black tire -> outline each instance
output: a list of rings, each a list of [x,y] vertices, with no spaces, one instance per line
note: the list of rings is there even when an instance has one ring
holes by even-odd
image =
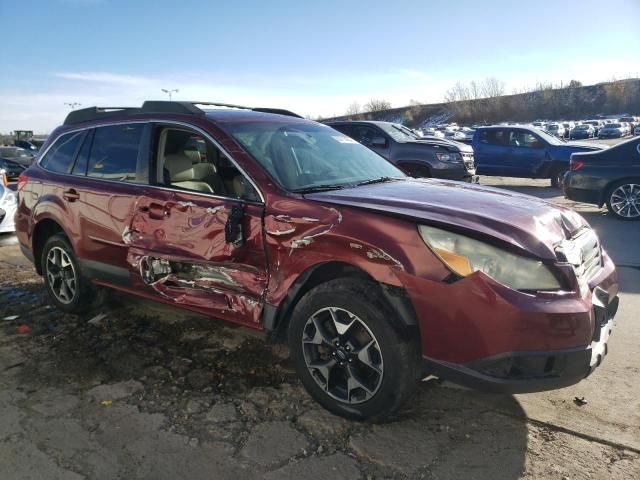
[[[356,279],[336,279],[320,285],[307,292],[294,309],[289,327],[289,343],[292,361],[303,384],[312,397],[325,408],[335,414],[354,420],[378,420],[395,412],[414,392],[420,376],[420,362],[418,340],[414,337],[405,339],[388,321],[396,316],[376,292],[378,288],[374,283]],[[345,345],[339,347],[348,350],[351,340],[344,337],[365,332],[363,324],[375,342],[373,354],[378,358],[381,373],[373,375],[376,390],[371,393],[357,387],[353,389],[359,395],[353,395],[349,382],[344,376],[361,379],[360,375],[351,376],[352,369],[365,374],[372,373],[366,362],[361,363],[354,347],[346,366],[335,365],[337,349],[330,353],[331,348],[327,348],[327,357],[334,363],[328,376],[327,389],[321,387],[317,368],[312,375],[307,364],[310,348],[313,354],[315,345],[309,345],[309,327],[315,332],[315,320],[320,315],[325,314],[328,307],[332,307],[342,314],[350,311],[359,323],[351,325],[341,336],[335,329],[331,334]],[[347,399],[337,399],[334,392],[344,391],[344,385],[347,389]],[[372,357],[370,349],[367,354],[369,363]],[[305,337],[308,343],[303,346]],[[362,343],[370,341],[366,338]],[[328,344],[323,343],[320,348]]]
[[[611,215],[618,219],[628,221],[640,221],[640,212],[636,211],[640,209],[640,179],[636,178],[637,179],[628,179],[619,181],[610,186],[606,195],[606,203],[607,209]],[[616,205],[616,200],[620,198],[614,198],[621,187],[627,186],[628,185],[635,185],[633,190],[634,196],[635,208],[631,205],[629,209],[622,209]]]
[[[46,290],[51,302],[59,309],[68,313],[80,313],[97,307],[106,300],[106,289],[94,287],[88,279],[83,276],[78,262],[72,247],[66,236],[62,234],[57,234],[50,237],[44,245],[40,261]],[[48,260],[50,253],[55,250],[54,254],[64,252],[66,261],[71,265],[64,268],[63,273],[59,271],[54,274],[54,266]],[[65,302],[55,291],[61,291],[59,286],[62,281],[58,274],[68,280],[73,276],[73,283],[75,287],[72,295],[69,295]],[[71,292],[71,288],[67,285],[67,291]],[[53,276],[59,277],[55,280],[51,280]]]
[[[550,182],[552,187],[557,188],[563,188],[563,182],[565,173],[569,170],[560,168],[553,171],[550,178]]]

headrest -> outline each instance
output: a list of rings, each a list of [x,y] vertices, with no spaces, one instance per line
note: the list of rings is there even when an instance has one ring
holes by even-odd
[[[192,161],[188,156],[181,154],[167,154],[165,157],[165,168],[170,172],[171,183],[176,182],[189,181],[193,179],[193,174]]]
[[[184,154],[190,158],[193,164],[200,163],[201,159],[200,152],[196,150],[184,150]]]

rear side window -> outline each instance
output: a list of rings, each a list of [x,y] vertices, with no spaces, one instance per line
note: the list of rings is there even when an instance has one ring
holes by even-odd
[[[480,132],[480,143],[492,145],[506,145],[507,136],[505,130],[484,130]]]
[[[86,133],[85,131],[64,134],[57,139],[52,147],[48,151],[39,164],[47,170],[57,173],[69,173],[79,148]]]
[[[96,128],[94,134],[87,172],[87,176],[125,182],[138,183],[148,183],[148,179],[143,171],[138,172],[138,159],[144,128],[144,124],[126,124],[124,125],[115,125]]]

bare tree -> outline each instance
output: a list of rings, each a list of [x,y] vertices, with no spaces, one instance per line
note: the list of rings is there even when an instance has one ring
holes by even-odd
[[[494,98],[499,97],[504,95],[505,91],[505,83],[502,81],[494,77],[488,77],[483,81],[481,88],[482,96],[486,98]]]
[[[360,114],[362,111],[360,104],[358,102],[354,102],[350,104],[345,113],[346,116],[352,116]]]
[[[449,103],[452,102],[464,101],[469,100],[470,96],[469,88],[461,82],[457,82],[451,89],[447,90],[444,97],[445,101]]]
[[[364,106],[364,112],[379,112],[391,109],[393,107],[389,101],[381,99],[370,99]]]

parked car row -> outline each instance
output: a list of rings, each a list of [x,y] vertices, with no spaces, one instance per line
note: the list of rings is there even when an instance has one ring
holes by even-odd
[[[599,137],[602,138],[620,138],[631,135],[635,135],[635,128],[640,125],[640,118],[632,117],[622,117],[616,120],[612,119],[600,120],[586,120],[578,122],[569,121],[563,122],[547,122],[537,121],[532,123],[532,125],[542,129],[550,134],[560,138],[579,139]]]
[[[461,176],[471,172],[471,146],[443,139],[422,139],[400,125],[366,122],[319,124],[283,110],[194,104],[185,102],[145,102],[141,108],[121,110],[92,108],[73,111],[51,135],[38,158],[18,179],[17,237],[22,250],[42,276],[50,301],[64,312],[78,312],[95,305],[101,289],[115,289],[252,328],[288,342],[293,365],[310,395],[331,412],[354,419],[381,418],[398,410],[426,374],[474,387],[502,392],[527,392],[558,388],[577,383],[597,368],[604,358],[618,305],[616,268],[591,228],[576,212],[524,195],[454,181],[414,179],[395,166],[422,156],[442,165],[454,165]],[[534,128],[493,127],[476,129],[473,141],[482,156],[484,148],[518,151],[519,160],[532,156],[531,165],[557,161],[565,144]],[[385,148],[390,162],[372,151]]]

